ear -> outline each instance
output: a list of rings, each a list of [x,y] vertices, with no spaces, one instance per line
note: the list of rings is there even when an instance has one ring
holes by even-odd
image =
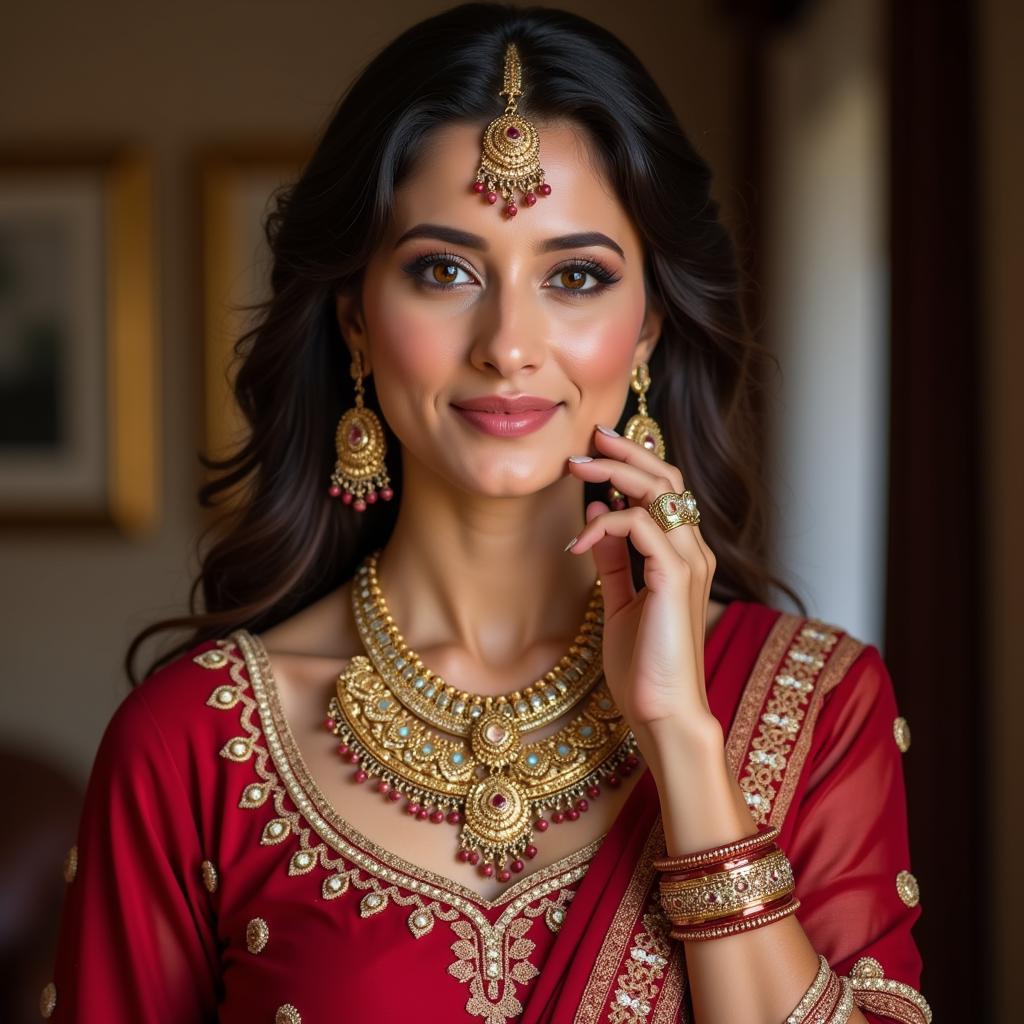
[[[373,371],[369,355],[368,339],[360,293],[358,287],[337,291],[335,298],[336,319],[343,339],[352,358],[358,350],[362,356],[363,372],[369,374]]]
[[[664,319],[664,313],[660,306],[655,300],[648,298],[645,308],[644,318],[638,338],[635,353],[635,364],[638,365],[642,362],[649,362],[652,353],[660,338]]]

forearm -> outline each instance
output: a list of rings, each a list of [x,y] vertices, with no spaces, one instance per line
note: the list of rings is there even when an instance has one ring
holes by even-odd
[[[768,925],[724,938],[685,942],[685,956],[696,1024],[782,1024],[810,986],[818,970],[818,955],[796,917],[792,914]],[[661,726],[640,741],[658,788],[668,856],[680,856],[754,835],[758,830],[726,762],[722,732],[715,722],[695,736],[674,724]],[[848,1019],[859,1024],[868,1022],[857,1007]]]

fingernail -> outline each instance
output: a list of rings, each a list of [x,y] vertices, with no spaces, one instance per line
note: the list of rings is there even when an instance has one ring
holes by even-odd
[[[584,455],[575,455],[569,457],[569,462],[579,463],[583,463],[593,461],[592,457]]]
[[[617,431],[610,427],[598,424],[596,429],[598,430],[607,436],[617,437],[620,436]]]
[[[578,540],[578,536],[574,536],[565,546],[562,550],[566,552],[576,544]]]

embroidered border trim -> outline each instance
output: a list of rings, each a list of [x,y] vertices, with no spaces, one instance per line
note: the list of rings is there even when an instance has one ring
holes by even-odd
[[[884,971],[880,963],[873,957],[865,956],[857,960],[850,972],[849,979],[857,1005],[871,1012],[905,1024],[931,1024],[933,1015],[930,1006],[921,993],[908,984],[884,977]]]
[[[618,906],[610,927],[596,958],[574,1018],[574,1024],[587,1024],[602,1019],[606,1008],[618,1007],[618,1001],[612,989],[617,980],[628,947],[644,948],[636,934],[638,926],[643,933],[645,922],[641,912],[653,895],[656,876],[653,861],[663,853],[665,840],[660,813],[654,823],[635,866],[625,893]],[[678,983],[664,986],[656,1009],[657,1019],[674,1020],[682,1000],[683,982],[679,976]],[[673,973],[681,973],[681,965],[676,957],[672,960]],[[631,1001],[635,994],[629,993]]]
[[[488,907],[510,900],[493,926],[473,902],[431,881],[431,872],[418,879],[388,864],[383,856],[375,859],[345,840],[326,801],[306,774],[300,753],[292,741],[273,690],[265,686],[259,658],[261,646],[242,629],[217,642],[225,659],[209,657],[213,648],[193,659],[206,668],[228,667],[232,685],[219,684],[206,703],[219,710],[231,710],[240,704],[240,724],[246,735],[232,738],[219,751],[221,757],[239,764],[252,759],[259,782],[244,785],[239,806],[251,810],[271,800],[276,816],[265,824],[260,845],[274,845],[294,836],[299,846],[287,864],[289,876],[306,875],[318,865],[330,872],[320,887],[321,898],[332,901],[353,887],[366,892],[358,906],[363,918],[382,912],[391,904],[412,907],[407,922],[414,939],[431,932],[435,918],[449,922],[457,937],[451,948],[456,958],[447,972],[471,988],[466,1010],[497,1024],[524,1012],[514,989],[539,973],[527,958],[536,944],[524,937],[535,919],[542,916],[549,930],[557,931],[575,894],[571,887],[588,871],[590,855],[600,847],[601,839],[516,885]],[[310,783],[311,800],[291,765]],[[368,840],[366,844],[379,854],[386,853]]]
[[[657,1000],[666,969],[671,962],[672,944],[668,934],[669,924],[652,901],[649,905],[651,909],[643,917],[643,925],[634,938],[622,973],[618,974],[614,1000],[608,1016],[608,1024],[624,1024],[648,1018]]]
[[[755,822],[781,826],[794,796],[804,761],[809,753],[815,723],[827,693],[839,683],[865,645],[823,621],[784,614],[779,617],[765,641],[740,702],[726,746],[727,761],[738,781]]]

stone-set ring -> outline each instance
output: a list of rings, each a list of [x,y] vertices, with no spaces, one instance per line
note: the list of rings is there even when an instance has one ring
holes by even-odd
[[[681,493],[667,492],[660,495],[647,505],[647,510],[665,533],[682,525],[697,525],[700,521],[700,515],[695,498],[691,491],[687,490]]]

